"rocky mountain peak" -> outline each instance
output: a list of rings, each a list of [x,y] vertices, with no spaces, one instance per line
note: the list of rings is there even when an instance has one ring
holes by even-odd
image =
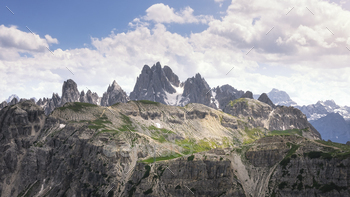
[[[268,96],[274,104],[278,105],[291,106],[296,106],[297,104],[297,103],[293,101],[285,91],[281,91],[275,88],[274,88],[267,94]]]
[[[68,80],[64,82],[62,89],[62,97],[61,101],[60,106],[62,106],[67,102],[79,102],[80,94],[77,88],[77,84],[71,79],[68,79]]]
[[[16,94],[12,94],[11,97],[10,95],[6,101],[8,103],[9,103],[15,98],[16,98],[18,102],[20,99]]]
[[[271,106],[271,107],[275,107],[274,103],[270,100],[266,93],[262,93],[264,94],[261,94],[259,98],[256,100],[258,100]]]
[[[334,109],[340,108],[341,107],[337,105],[334,100],[327,100],[323,102],[323,104],[330,107]]]
[[[130,94],[130,100],[148,100],[162,103],[171,105],[177,103],[177,94],[182,91],[179,89],[178,91],[174,88],[179,88],[180,84],[180,82],[177,75],[174,74],[171,69],[166,65],[163,69],[158,61],[157,63],[150,68],[147,64],[144,66],[141,73],[137,79],[134,89]]]
[[[110,84],[107,89],[107,92],[104,93],[102,98],[101,101],[101,106],[109,106],[114,104],[118,102],[125,103],[130,100],[128,96],[127,95],[117,83],[114,79],[111,86]],[[91,90],[90,93],[91,95]]]
[[[111,86],[109,86],[107,91],[111,92],[111,91],[115,90],[120,91],[122,91],[122,89],[116,81],[114,80]]]
[[[247,91],[240,97],[242,98],[246,98],[255,99],[253,97],[253,93],[251,91]]]
[[[184,83],[184,88],[182,96],[183,97],[180,102],[183,106],[189,103],[200,103],[205,105],[210,106],[211,102],[212,93],[210,92],[210,88],[208,84],[205,80],[198,72],[194,77],[190,78],[187,79]]]

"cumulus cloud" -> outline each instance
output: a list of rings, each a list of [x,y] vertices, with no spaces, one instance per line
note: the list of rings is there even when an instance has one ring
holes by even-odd
[[[20,58],[18,52],[25,53],[33,53],[44,52],[49,43],[58,43],[57,39],[53,38],[49,35],[46,35],[45,38],[41,38],[39,35],[21,31],[15,26],[7,27],[3,25],[0,25],[0,59],[7,60]]]
[[[268,92],[273,88],[284,90],[288,92],[294,100],[301,104],[308,104],[317,102],[317,100],[334,99],[337,103],[350,105],[349,100],[350,90],[348,89],[350,70],[347,62],[350,62],[350,53],[346,48],[350,43],[350,37],[345,33],[350,31],[349,22],[345,19],[349,17],[349,11],[342,9],[339,5],[317,0],[304,1],[300,0],[295,0],[293,4],[286,1],[271,0],[262,2],[246,0],[248,1],[232,1],[223,18],[209,21],[207,30],[185,36],[167,30],[165,23],[189,23],[193,20],[193,10],[188,9],[187,15],[182,11],[177,12],[168,6],[161,4],[155,4],[168,15],[163,17],[162,12],[156,13],[151,6],[146,13],[155,13],[131,21],[135,26],[129,31],[115,34],[114,32],[103,38],[91,37],[91,42],[95,49],[81,48],[66,50],[56,49],[53,55],[49,53],[34,53],[34,58],[22,58],[0,61],[0,81],[2,85],[0,91],[6,96],[16,92],[20,96],[29,98],[35,94],[51,96],[52,92],[60,92],[63,81],[71,78],[77,82],[80,90],[87,87],[101,96],[108,86],[114,79],[128,92],[132,91],[136,80],[144,64],[152,65],[158,61],[163,65],[169,65],[182,81],[200,72],[212,87],[218,85],[229,84],[239,89],[252,91],[256,93]],[[13,47],[2,45],[1,56]],[[50,41],[45,37],[43,46],[47,46]],[[157,22],[152,26],[147,24],[151,21]],[[311,8],[313,16],[305,7]],[[17,35],[28,34],[20,31]],[[74,72],[74,77],[66,68]],[[294,7],[291,13],[285,14]],[[333,35],[326,27],[333,31]],[[14,48],[22,50],[19,46]],[[254,48],[246,54],[254,45]],[[273,26],[274,28],[266,35]]]
[[[178,23],[182,24],[187,23],[208,23],[213,18],[210,16],[206,16],[202,15],[196,16],[193,15],[194,10],[190,7],[186,7],[178,12],[175,12],[174,9],[162,3],[158,3],[151,6],[146,10],[146,14],[143,18],[144,20],[149,21],[153,21],[157,23]]]
[[[268,61],[272,62],[279,61],[285,64],[286,61],[290,62],[292,58],[297,62],[301,60],[306,61],[310,59],[319,58],[334,54],[347,54],[348,52],[345,47],[350,36],[345,32],[350,32],[350,22],[346,19],[350,17],[350,12],[343,9],[337,4],[317,0],[305,1],[295,1],[291,2],[274,0],[256,2],[251,0],[245,1],[239,1],[233,0],[227,11],[226,16],[221,20],[216,20],[209,23],[208,32],[228,38],[235,46],[249,50],[253,45],[255,50],[250,53],[253,58],[257,61]],[[343,67],[348,66],[343,62],[338,61],[333,63],[338,67]],[[273,26],[273,31],[266,34]],[[259,22],[253,19],[260,17]],[[312,13],[306,8],[307,6],[312,12]],[[292,12],[288,13],[292,8]]]

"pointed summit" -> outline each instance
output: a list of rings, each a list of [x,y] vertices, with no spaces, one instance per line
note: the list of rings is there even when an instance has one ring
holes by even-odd
[[[117,90],[121,91],[120,90],[122,91],[122,89],[116,81],[114,80],[112,84],[108,89],[110,89],[108,91]]]
[[[267,94],[268,96],[274,104],[278,105],[291,106],[295,106],[297,103],[293,101],[285,91],[281,91],[275,88],[274,88]]]
[[[210,106],[211,102],[212,93],[210,91],[211,88],[205,80],[198,72],[194,77],[190,78],[187,79],[184,83],[184,90],[182,95],[183,99],[180,101],[182,105],[183,106],[189,103],[198,103]]]
[[[101,101],[101,106],[110,106],[118,102],[126,103],[126,102],[130,100],[126,93],[125,93],[116,81],[114,80],[112,83],[112,85],[109,85],[107,89],[107,92],[104,93],[102,98]]]
[[[180,98],[179,97],[182,92],[180,85],[180,82],[177,75],[175,75],[171,69],[167,66],[162,67],[160,63],[158,62],[150,68],[148,65],[144,65],[141,74],[137,77],[137,81],[134,87],[134,89],[130,94],[130,100],[148,100],[170,105],[176,105],[176,104]]]
[[[262,93],[264,94],[261,94],[259,98],[256,100],[258,100],[269,105],[274,108],[275,107],[274,103],[270,100],[266,93]]]
[[[60,106],[62,106],[67,102],[79,102],[80,94],[77,88],[77,84],[71,79],[68,79],[68,80],[64,82],[62,89],[62,96]]]

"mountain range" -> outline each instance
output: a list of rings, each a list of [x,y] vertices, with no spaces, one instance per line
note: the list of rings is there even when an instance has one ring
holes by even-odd
[[[62,91],[61,98],[57,93],[53,93],[51,98],[41,98],[35,103],[43,108],[46,115],[50,114],[55,108],[63,106],[67,102],[80,102],[94,104],[102,106],[110,106],[116,103],[125,103],[131,100],[147,100],[175,106],[184,106],[190,103],[199,103],[217,109],[222,110],[228,105],[230,101],[242,98],[256,99],[274,107],[279,105],[284,106],[292,106],[301,110],[313,126],[320,132],[323,139],[341,143],[345,143],[350,140],[349,136],[350,132],[350,107],[345,106],[343,107],[336,105],[334,101],[320,101],[315,104],[300,106],[290,98],[286,92],[277,89],[273,89],[266,94],[256,95],[249,91],[238,90],[228,84],[211,88],[205,80],[199,73],[183,82],[180,81],[178,76],[167,66],[162,67],[160,63],[158,62],[151,67],[145,65],[137,79],[133,90],[129,97],[115,80],[108,87],[106,92],[100,98],[97,93],[88,90],[85,94],[83,89],[80,93],[77,88],[77,84],[71,79],[65,81],[62,87]],[[0,104],[0,110],[8,105],[14,105],[21,100],[15,95],[11,95],[8,99]],[[341,116],[334,116],[333,113],[337,113]],[[34,98],[30,99],[35,102]]]
[[[213,88],[211,88],[205,80],[199,73],[183,82],[180,82],[178,76],[174,74],[170,67],[166,66],[162,67],[158,61],[156,64],[151,67],[145,65],[137,79],[134,88],[129,97],[121,87],[114,81],[108,87],[106,92],[100,98],[94,91],[94,93],[89,90],[85,93],[84,90],[79,92],[77,85],[71,78],[63,83],[61,98],[57,93],[53,93],[52,98],[41,98],[35,103],[42,107],[47,115],[51,113],[56,107],[61,107],[67,102],[81,102],[94,104],[104,106],[110,106],[118,102],[126,103],[130,100],[147,100],[162,103],[167,105],[184,106],[190,103],[198,103],[218,109],[222,109],[227,105],[229,101],[237,99],[243,96],[244,92],[236,89],[229,85],[218,86]],[[0,109],[8,105],[13,105],[19,102],[19,98],[15,95],[12,95],[8,100],[1,103],[0,105]]]

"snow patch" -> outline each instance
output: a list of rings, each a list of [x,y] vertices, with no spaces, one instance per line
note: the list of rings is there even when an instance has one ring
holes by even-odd
[[[179,105],[180,100],[183,98],[182,96],[184,89],[183,85],[182,87],[177,87],[173,85],[170,83],[173,88],[174,88],[176,92],[172,94],[171,94],[166,91],[165,92],[166,96],[165,94],[165,103],[168,105],[172,105],[174,106]]]
[[[321,114],[313,113],[310,117],[309,119],[308,117],[308,121],[316,120],[326,116],[328,114]]]
[[[212,94],[210,101],[211,99],[211,102],[215,104],[217,108],[218,110],[219,108],[219,103],[217,99],[215,98],[216,96],[216,91],[215,93],[212,89],[211,92],[211,96]]]
[[[155,123],[157,128],[161,128],[161,125],[159,123]]]
[[[63,128],[67,125],[64,124],[61,124],[60,123],[59,128]]]

